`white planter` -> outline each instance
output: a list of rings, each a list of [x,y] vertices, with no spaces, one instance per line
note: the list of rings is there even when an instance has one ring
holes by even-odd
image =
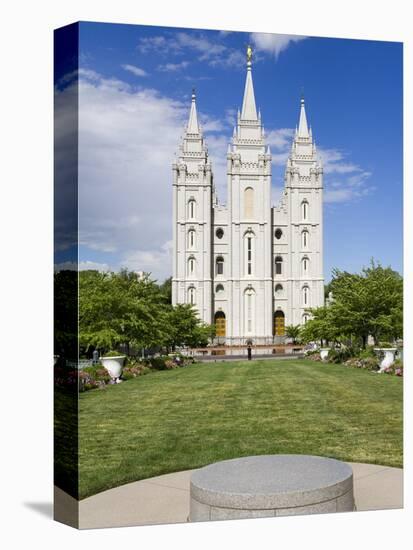
[[[122,372],[125,356],[117,356],[113,357],[101,357],[101,363],[106,369],[109,373],[112,378],[118,381],[120,376]]]
[[[331,348],[320,348],[320,356],[323,361],[327,359],[328,357],[329,352]]]
[[[397,348],[374,348],[375,352],[381,355],[383,352],[384,356],[382,360],[381,360],[379,372],[382,372],[393,364],[395,360],[395,354],[397,350]]]

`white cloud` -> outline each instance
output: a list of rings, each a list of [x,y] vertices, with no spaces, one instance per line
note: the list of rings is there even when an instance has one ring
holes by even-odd
[[[290,128],[281,128],[279,129],[270,130],[266,132],[266,143],[271,147],[272,161],[273,166],[280,167],[284,167],[288,158],[294,133],[294,129]],[[277,196],[277,192],[276,194],[273,196]]]
[[[123,266],[152,273],[161,280],[171,274],[172,264],[167,243],[172,237],[172,176],[171,165],[189,114],[189,102],[184,103],[162,95],[154,89],[135,88],[119,80],[104,78],[94,72],[82,72],[79,77],[79,240],[83,248],[82,259],[91,260],[87,256],[87,249],[107,254],[102,261],[102,270],[108,264],[115,270]],[[67,172],[66,180],[70,183],[73,179],[71,164],[64,161],[75,156],[66,144],[65,135],[70,129],[71,107],[66,100],[77,93],[76,85],[69,85],[57,92],[56,112],[61,136],[57,160],[61,159],[58,169]],[[215,134],[225,128],[221,122],[199,112],[205,132],[212,132],[207,139],[216,179],[225,181],[226,138]],[[61,248],[68,247],[62,237]],[[67,229],[61,232],[66,238]]]
[[[205,115],[202,115],[198,118],[200,118],[200,122],[201,128],[203,132],[219,132],[224,130],[224,124],[219,119],[215,119]]]
[[[171,261],[160,263],[156,272],[150,255],[163,251],[163,244],[171,237],[172,160],[179,143],[179,138],[189,113],[189,105],[168,98],[151,89],[136,89],[121,82],[101,77],[97,80],[81,77],[79,85],[79,239],[84,247],[94,250],[113,254],[117,259],[116,269],[126,264],[132,256],[128,251],[141,251],[140,256],[134,256],[136,270],[153,271],[155,276],[162,278],[170,275]],[[139,259],[143,265],[137,265]]]
[[[360,171],[362,169],[355,164],[344,161],[345,157],[344,153],[339,150],[335,149],[330,149],[318,148],[318,154],[321,159],[323,163],[324,173],[328,174],[331,173],[338,173],[342,174]]]
[[[237,113],[236,109],[232,108],[228,108],[225,112],[225,121],[226,121],[228,125],[232,127],[236,125],[237,119],[236,120]]]
[[[266,136],[266,140],[268,144],[272,147],[274,147],[279,150],[281,149],[290,148],[292,141],[294,133],[294,128],[281,128],[278,129],[267,131]]]
[[[153,36],[149,37],[144,37],[139,40],[138,48],[141,53],[148,53],[155,50],[162,53],[166,53],[169,49],[173,48],[173,40],[168,39],[164,36]]]
[[[358,165],[346,159],[346,154],[337,149],[326,149],[318,147],[318,154],[323,163],[325,191],[324,192],[324,202],[329,203],[346,202],[362,198],[372,193],[376,188],[368,182],[372,174]]]
[[[127,64],[123,64],[122,67],[125,70],[129,72],[130,72],[136,76],[142,77],[147,76],[147,72],[141,68],[134,65]]]
[[[231,67],[236,66],[245,67],[245,54],[238,50],[227,46],[219,40],[224,38],[226,34],[217,33],[217,40],[212,40],[203,33],[196,33],[179,32],[167,37],[162,35],[158,36],[141,38],[138,44],[139,51],[144,54],[152,52],[164,55],[181,55],[188,50],[197,54],[197,59],[207,63],[212,66],[226,66]],[[174,63],[170,62],[169,65],[174,65]]]
[[[121,266],[133,271],[142,271],[153,274],[154,277],[162,280],[171,275],[172,257],[172,250],[173,244],[171,240],[166,242],[158,250],[136,250],[127,252],[124,256],[121,262]],[[167,266],[167,270],[165,270],[165,266]]]
[[[346,202],[362,198],[376,190],[374,186],[370,184],[369,180],[372,174],[353,162],[349,161],[346,154],[341,150],[334,148],[326,149],[318,146],[317,151],[318,155],[323,164],[324,178],[324,202],[329,203]],[[267,142],[270,146],[272,150],[272,165],[279,169],[284,167],[290,153],[291,145],[294,134],[294,129],[290,128],[281,128],[268,131],[266,137]],[[277,181],[272,190],[272,198],[274,204],[281,196],[282,188]]]
[[[266,52],[271,54],[278,58],[278,56],[292,44],[303,40],[307,38],[306,36],[263,33],[252,33],[250,37],[253,44],[258,51]]]
[[[162,64],[158,66],[158,70],[162,71],[163,72],[176,72],[181,70],[184,69],[189,66],[189,62],[187,61],[181,61],[183,62],[175,63],[170,63]]]

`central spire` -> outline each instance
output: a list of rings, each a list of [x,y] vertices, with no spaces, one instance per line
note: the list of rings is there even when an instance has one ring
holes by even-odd
[[[199,134],[199,129],[197,113],[196,104],[196,100],[195,89],[193,89],[192,92],[192,97],[190,114],[187,128],[187,132],[190,134]]]
[[[309,137],[309,133],[305,109],[305,104],[304,97],[302,97],[301,100],[300,115],[298,131],[298,137],[307,138]]]
[[[243,103],[242,108],[241,119],[248,120],[257,120],[257,113],[253,85],[251,68],[252,62],[252,50],[249,45],[247,48],[247,73],[245,85]]]

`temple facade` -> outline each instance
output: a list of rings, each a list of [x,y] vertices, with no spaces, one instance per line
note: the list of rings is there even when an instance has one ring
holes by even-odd
[[[282,342],[285,336],[285,326],[303,324],[309,317],[308,308],[322,306],[324,301],[323,256],[323,170],[307,120],[304,99],[301,99],[299,119],[286,165],[283,196],[276,206],[271,205],[271,154],[266,142],[260,114],[256,107],[252,75],[251,53],[249,50],[243,102],[227,153],[227,205],[220,204],[215,191],[213,172],[205,140],[198,120],[195,96],[193,92],[188,123],[173,168],[173,269],[172,290],[173,304],[190,303],[195,307],[204,323],[215,323],[217,339],[228,344],[266,344]]]

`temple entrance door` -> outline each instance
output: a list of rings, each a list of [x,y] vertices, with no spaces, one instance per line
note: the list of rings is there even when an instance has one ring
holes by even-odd
[[[285,336],[285,316],[283,312],[281,311],[276,311],[274,314],[274,335],[277,336]]]
[[[225,338],[226,334],[226,318],[224,312],[220,311],[218,311],[215,315],[214,322],[215,320],[216,336],[218,338]]]

